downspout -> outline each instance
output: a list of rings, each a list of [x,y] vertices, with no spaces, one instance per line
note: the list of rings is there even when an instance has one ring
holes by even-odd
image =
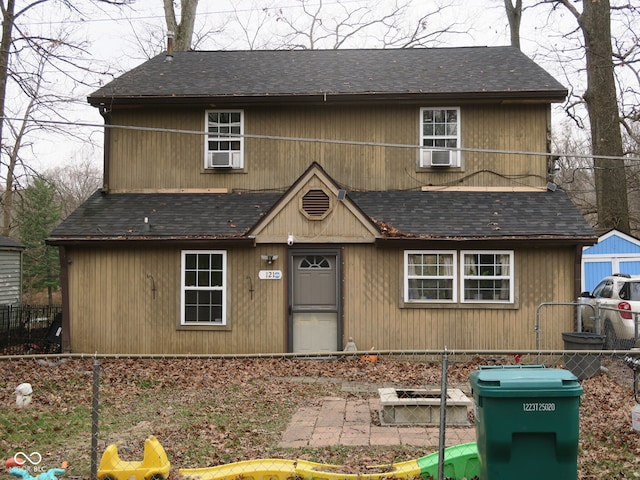
[[[582,259],[583,245],[577,243],[576,248],[574,270],[574,292],[573,299],[578,299],[581,292],[582,270]]]
[[[62,331],[61,335],[62,347],[62,353],[71,353],[70,336],[70,312],[69,289],[69,280],[68,269],[69,261],[67,258],[67,253],[64,246],[59,246],[60,275],[60,279],[62,295]]]
[[[111,112],[103,105],[99,107],[100,115],[103,117],[105,125],[104,132],[103,161],[103,185],[102,190],[104,194],[109,192],[110,155],[111,135],[111,130],[109,127],[111,124]]]

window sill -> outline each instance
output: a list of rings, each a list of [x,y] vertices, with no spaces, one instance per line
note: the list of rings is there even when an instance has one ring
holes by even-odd
[[[439,167],[424,167],[416,166],[416,173],[441,173],[462,172],[464,171],[463,167],[458,165],[459,166]]]
[[[196,324],[187,324],[187,325],[179,323],[176,327],[176,331],[231,331],[231,326],[227,324],[228,325],[222,325],[204,324],[200,325]]]
[[[463,303],[459,302],[437,302],[433,301],[427,302],[409,302],[401,301],[400,306],[401,309],[449,309],[457,310],[462,309],[482,309],[505,310],[515,310],[520,308],[518,302],[511,303],[482,301],[476,302],[468,301]]]
[[[200,172],[202,174],[246,174],[247,172],[245,168],[226,168],[219,167],[221,168],[202,168]]]

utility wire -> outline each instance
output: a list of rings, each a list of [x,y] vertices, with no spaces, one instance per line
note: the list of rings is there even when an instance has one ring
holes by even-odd
[[[487,149],[463,147],[456,148],[444,147],[425,147],[418,144],[408,144],[347,140],[327,139],[303,137],[296,137],[275,135],[241,134],[215,135],[206,131],[124,125],[115,125],[84,122],[77,122],[30,119],[35,123],[43,125],[57,125],[125,130],[154,132],[159,133],[170,133],[187,135],[210,136],[215,140],[236,139],[244,138],[285,141],[345,145],[351,145],[372,147],[418,149],[427,148],[431,149],[455,151],[514,155],[566,157],[589,159],[597,158],[602,159],[622,160],[640,162],[640,157],[630,156],[613,156],[559,152],[542,152],[496,149]],[[23,121],[23,118],[0,117],[5,120],[14,121]]]
[[[20,23],[31,26],[40,25],[71,24],[85,24],[111,22],[128,21],[156,20],[165,18],[164,13],[159,15],[149,15],[125,17],[115,17],[94,19],[63,20],[57,21],[26,21]],[[230,9],[215,11],[197,11],[197,18],[202,18],[212,15],[225,15],[258,11],[273,11],[286,10],[296,8],[300,8],[300,4],[292,4],[290,5],[267,7],[247,7],[236,10]],[[306,6],[312,6],[341,5],[351,3],[362,3],[362,0],[334,0],[336,1],[311,3]]]

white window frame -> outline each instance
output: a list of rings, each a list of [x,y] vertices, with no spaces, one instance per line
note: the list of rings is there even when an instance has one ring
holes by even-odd
[[[460,167],[462,163],[461,140],[461,126],[460,107],[421,107],[419,115],[419,129],[420,135],[419,142],[421,146],[418,165],[422,168],[438,169],[443,167],[436,166],[432,166],[430,162],[433,152],[445,151],[449,152],[450,167]],[[433,132],[425,132],[424,113],[428,111],[456,111],[456,123],[455,134],[448,132],[439,133]]]
[[[457,252],[453,250],[405,250],[404,255],[404,301],[408,303],[457,303],[457,281],[456,277],[457,267]],[[426,296],[418,298],[410,298],[410,280],[450,280],[452,285],[452,299],[429,298]],[[451,255],[451,265],[445,265],[442,263],[437,263],[438,267],[443,267],[443,269],[450,268],[451,273],[442,272],[441,274],[427,275],[422,272],[411,272],[411,266],[409,262],[410,255]]]
[[[422,304],[433,303],[444,304],[459,303],[514,304],[515,279],[514,250],[508,250],[405,250],[403,260],[404,265],[403,288],[404,303],[409,304]],[[450,279],[452,283],[452,299],[412,298],[410,294],[410,280],[417,279],[434,280],[441,279]],[[426,275],[422,272],[410,271],[409,255],[451,255],[452,261],[451,270],[453,274],[431,275]],[[502,260],[508,259],[508,274],[495,274],[495,268],[499,259],[494,258],[492,263],[488,267],[492,266],[494,270],[489,276],[476,271],[472,273],[465,271],[465,260],[467,255],[490,255],[496,257],[504,256]],[[487,289],[491,288],[494,294],[489,298],[465,298],[465,287],[466,281],[481,282],[481,281],[498,282],[508,281],[508,289],[502,285],[498,288],[494,287],[483,287]],[[509,298],[504,298],[507,291]],[[444,266],[443,262],[437,265]],[[479,290],[482,285],[478,285]]]
[[[227,285],[227,253],[223,250],[183,250],[181,253],[181,325],[186,326],[223,326],[227,325],[226,307]],[[187,255],[221,255],[221,281],[222,285],[206,285],[202,286],[196,285],[186,285],[187,281]],[[186,317],[186,310],[188,298],[187,292],[220,292],[221,298],[221,317],[219,320],[207,321],[188,321]],[[210,264],[209,269],[201,269],[209,272],[209,279],[211,279],[211,273],[219,271],[217,268],[213,269]],[[198,272],[199,268],[196,267],[195,271]],[[213,304],[209,303],[209,307]]]
[[[205,151],[204,168],[208,170],[231,169],[244,169],[244,110],[240,109],[211,109],[205,111],[205,128],[206,134],[204,140]],[[223,114],[240,114],[240,118],[239,125],[235,122],[231,122],[222,124],[209,121],[210,114],[214,113]],[[212,153],[227,153],[229,160],[228,166],[214,166],[210,158]],[[239,132],[210,132],[210,129],[216,129],[216,124],[218,129],[222,125],[228,125],[231,127],[239,127]],[[209,141],[218,142],[229,142],[229,149],[209,149]],[[232,148],[233,144],[237,144],[240,148]]]
[[[514,252],[510,250],[468,250],[460,252],[460,268],[459,272],[460,284],[460,295],[461,303],[505,303],[509,304],[514,303],[515,268],[514,263]],[[496,258],[491,266],[487,264],[487,272],[477,271],[468,271],[466,267],[466,257],[469,255],[492,255],[495,257],[505,256],[509,259],[508,272],[507,274],[501,271],[498,275],[490,270],[500,264]],[[477,295],[482,295],[481,290],[489,291],[493,290],[493,298],[467,298],[466,291],[467,281],[474,282],[478,282]],[[499,288],[486,286],[482,286],[479,282],[503,282],[508,280],[509,284],[506,290],[503,285]],[[508,290],[508,298],[504,298],[504,293]],[[498,289],[501,293],[496,293]]]

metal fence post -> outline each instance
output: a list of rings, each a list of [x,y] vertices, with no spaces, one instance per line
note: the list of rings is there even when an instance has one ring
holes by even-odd
[[[444,480],[445,441],[446,423],[447,388],[448,356],[446,347],[445,347],[442,361],[441,390],[440,415],[439,444],[438,480]]]
[[[94,358],[93,369],[92,409],[92,422],[91,445],[91,480],[97,480],[98,464],[98,445],[99,423],[99,393],[100,371],[100,364],[96,355]]]

